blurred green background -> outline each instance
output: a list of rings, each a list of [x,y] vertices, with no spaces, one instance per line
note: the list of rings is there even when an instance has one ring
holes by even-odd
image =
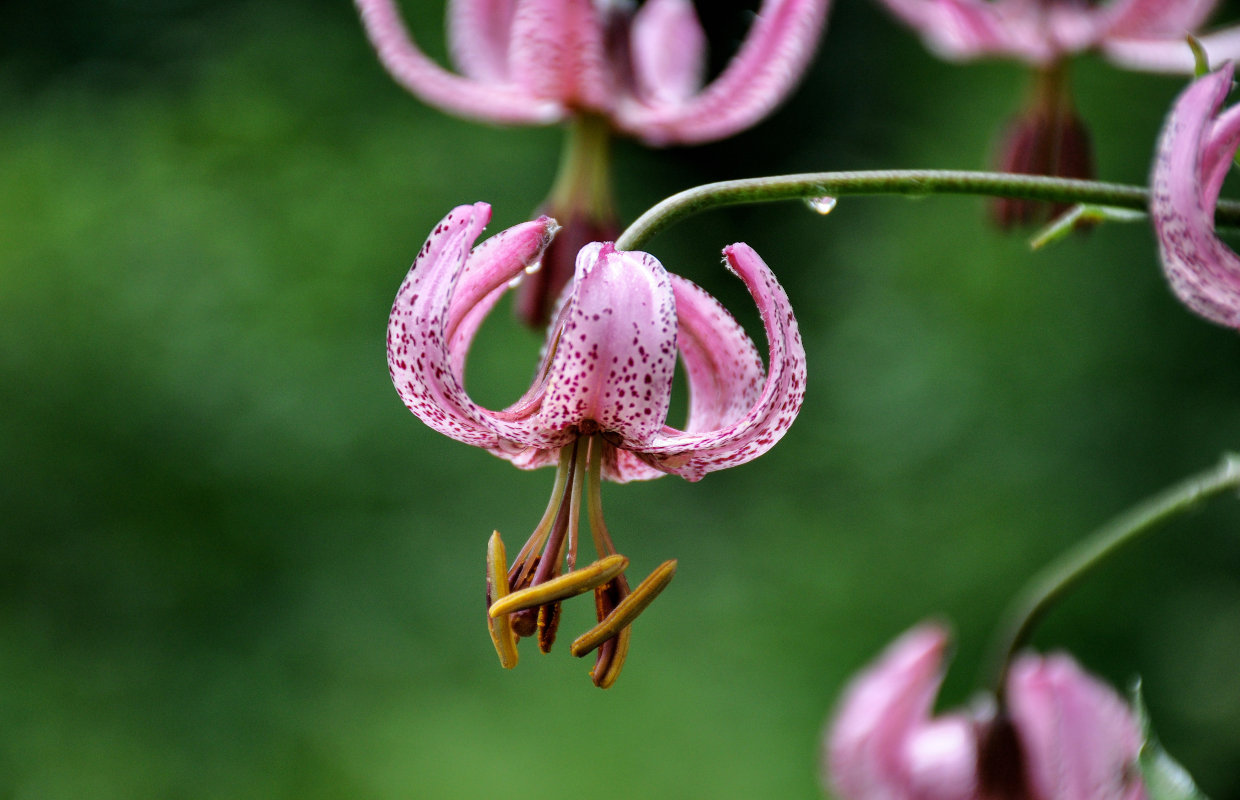
[[[335,798],[818,797],[819,731],[845,679],[899,632],[928,616],[951,620],[959,641],[942,704],[968,702],[998,613],[1025,579],[1064,548],[1130,504],[1240,447],[1240,340],[1188,314],[1167,292],[1146,225],[1106,226],[1040,252],[988,226],[977,198],[847,198],[826,218],[793,203],[715,212],[683,223],[649,245],[668,267],[703,284],[754,325],[742,286],[717,265],[721,246],[747,240],[774,266],[796,306],[811,360],[806,406],[789,436],[763,459],[692,485],[674,478],[603,490],[611,531],[639,577],[670,556],[681,559],[677,580],[636,626],[629,663],[615,689],[600,693],[564,647],[501,671],[483,625],[483,554],[493,527],[517,548],[542,511],[553,475],[526,472],[425,429],[399,402],[385,372],[384,331],[393,294],[430,227],[454,205],[484,199],[495,206],[492,232],[525,219],[548,190],[561,139],[558,129],[499,129],[451,119],[405,95],[377,65],[348,2],[21,1],[0,10],[0,464],[0,798]],[[723,144],[663,151],[617,145],[619,206],[628,219],[667,194],[707,180],[803,170],[985,166],[992,136],[1028,92],[1027,75],[1012,64],[944,65],[867,1],[839,0],[817,63],[798,94],[766,123]],[[1036,637],[1039,648],[1066,648],[1118,686],[1140,673],[1161,737],[1215,799],[1240,798],[1240,507],[1221,499],[1116,559],[1053,613]],[[1083,58],[1072,75],[1105,179],[1144,182],[1161,118],[1182,81],[1127,74]],[[540,340],[500,313],[482,331],[469,386],[482,401],[501,406],[524,390]],[[752,2],[704,4],[718,65],[733,50]],[[403,4],[419,39],[442,55],[442,3]],[[565,637],[590,625],[588,601],[566,609]]]

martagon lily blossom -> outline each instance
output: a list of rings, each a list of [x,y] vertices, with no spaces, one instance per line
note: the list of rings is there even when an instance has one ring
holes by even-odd
[[[760,312],[770,348],[766,368],[753,342],[720,303],[690,281],[670,273],[650,254],[616,250],[611,243],[590,243],[578,253],[573,279],[565,290],[532,386],[519,401],[499,412],[472,402],[463,385],[466,355],[481,322],[516,277],[537,262],[559,227],[548,216],[514,226],[473,247],[490,217],[490,206],[479,203],[455,208],[433,229],[397,294],[389,322],[387,353],[392,380],[406,407],[433,429],[506,459],[524,470],[557,463],[557,476],[548,509],[510,568],[497,533],[488,551],[489,616],[493,640],[505,668],[516,664],[515,637],[537,635],[541,650],[548,652],[555,637],[561,599],[594,590],[599,625],[573,642],[574,656],[598,650],[592,678],[604,689],[616,681],[628,647],[629,623],[671,579],[676,562],[666,562],[630,594],[624,575],[627,560],[617,554],[602,518],[600,479],[622,482],[675,474],[695,482],[709,472],[747,462],[771,448],[789,428],[801,407],[805,382],[805,352],[786,294],[762,259],[744,243],[724,248],[724,263],[744,281]],[[678,351],[688,376],[689,410],[683,431],[666,424]],[[581,570],[576,568],[580,510],[585,507],[599,560]]]
[[[646,0],[635,12],[631,3],[608,0],[450,0],[448,15],[449,49],[461,74],[452,73],[425,56],[408,33],[392,0],[356,0],[365,29],[386,68],[398,82],[429,104],[465,117],[504,124],[551,124],[585,113],[605,117],[613,128],[655,146],[699,143],[727,137],[757,122],[782,101],[795,86],[813,54],[826,15],[828,0],[764,0],[740,50],[720,75],[705,85],[706,39],[690,0]]]
[[[1118,65],[1131,69],[1192,74],[1194,67],[1193,53],[1183,44],[1185,36],[1196,33],[1217,6],[1217,0],[1116,0],[1106,3],[1081,2],[1077,0],[880,0],[892,13],[920,33],[929,48],[944,58],[961,61],[988,56],[1014,58],[1040,68],[1050,67],[1075,53],[1096,49]],[[1240,48],[1240,25],[1197,37],[1213,60],[1232,57]]]
[[[931,716],[943,673],[949,637],[942,627],[927,623],[904,634],[847,687],[824,739],[824,784],[842,800],[1144,800],[1147,795],[1136,764],[1143,738],[1136,717],[1115,691],[1084,671],[1072,658],[1064,654],[1019,656],[1010,668],[1005,689],[1006,708],[997,712],[992,700],[970,710]]]
[[[1215,0],[1114,0],[1105,4],[1075,0],[880,0],[894,15],[919,32],[928,47],[943,58],[962,61],[986,57],[1013,58],[1033,67],[1033,89],[1021,112],[1011,121],[996,148],[996,168],[1008,172],[1092,180],[1096,172],[1088,128],[1076,112],[1068,81],[1068,62],[1074,54],[1096,50],[1115,63],[1130,69],[1191,74],[1196,63],[1185,36],[1195,34],[1217,5]],[[1067,207],[1014,199],[999,199],[990,203],[994,218],[1002,227],[1037,222],[1062,213]],[[1198,37],[1202,47],[1213,61],[1240,56],[1240,25]]]
[[[1194,312],[1218,324],[1240,329],[1240,255],[1220,240],[1215,231],[1214,214],[1221,187],[1240,143],[1240,104],[1221,110],[1232,85],[1234,67],[1230,63],[1196,80],[1177,99],[1164,126],[1152,170],[1150,216],[1157,240],[1163,269],[1176,296]]]

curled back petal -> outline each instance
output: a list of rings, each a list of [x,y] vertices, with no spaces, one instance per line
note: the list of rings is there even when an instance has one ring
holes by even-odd
[[[692,282],[669,272],[676,304],[677,344],[687,377],[688,389],[688,412],[684,430],[690,432],[702,432],[715,430],[737,421],[757,402],[763,387],[765,369],[756,347],[744,330],[720,302]],[[656,478],[666,473],[647,463],[639,454],[617,449],[603,462],[604,478],[619,483]]]
[[[725,262],[745,283],[756,303],[762,318],[769,348],[766,380],[759,395],[744,414],[720,428],[707,431],[679,431],[666,427],[647,445],[637,449],[652,466],[696,481],[709,472],[745,463],[770,449],[788,430],[800,410],[805,390],[805,352],[796,321],[786,294],[767,265],[748,245],[737,243],[724,249]]]
[[[922,625],[906,633],[890,645],[878,659],[847,686],[824,738],[824,784],[843,800],[870,800],[874,798],[925,798],[965,800],[975,796],[977,744],[968,721],[955,714],[932,720],[930,715],[943,675],[943,661],[948,642],[947,632],[934,625]]]
[[[355,0],[367,35],[388,72],[403,86],[424,101],[443,110],[469,118],[507,124],[550,124],[564,117],[564,109],[551,98],[532,96],[517,85],[486,82],[463,77],[445,70],[419,50],[409,35],[392,0]]]
[[[1217,4],[1218,0],[1115,0],[1103,12],[1110,35],[1128,38],[1173,38],[1181,40],[1205,22]]]
[[[1084,672],[1074,660],[1064,654],[1045,657],[1023,656],[1013,665],[1008,684],[1009,711],[1022,747],[1026,768],[1035,796],[1063,800],[1140,800],[1146,796],[1135,765],[1142,737],[1132,712],[1114,690]]]
[[[633,16],[631,32],[631,58],[639,99],[654,104],[683,102],[701,89],[705,76],[707,39],[690,0],[647,0]]]
[[[719,76],[696,95],[680,103],[663,103],[650,105],[635,101],[623,105],[615,112],[615,121],[618,127],[653,145],[701,143],[727,137],[754,124],[769,113],[791,92],[811,60],[826,17],[829,0],[764,0],[756,18],[739,51]]]
[[[1240,257],[1215,235],[1213,214],[1221,178],[1220,163],[1235,152],[1240,139],[1240,117],[1233,113],[1225,115],[1226,125],[1215,125],[1214,116],[1229,92],[1233,70],[1231,64],[1194,82],[1178,98],[1164,126],[1152,172],[1150,215],[1158,243],[1162,266],[1175,295],[1192,310],[1217,324],[1240,328]]]
[[[1022,49],[1013,41],[1012,31],[1021,27],[1023,14],[1001,3],[978,0],[882,0],[882,4],[899,19],[920,34],[927,47],[942,58],[949,60],[966,60],[989,54],[1007,53]]]
[[[1183,37],[1167,38],[1133,38],[1109,36],[1100,43],[1100,48],[1109,61],[1128,69],[1150,72],[1193,75],[1196,65],[1193,52]],[[1211,65],[1218,65],[1227,60],[1240,60],[1240,26],[1233,26],[1196,37],[1204,50]]]
[[[508,78],[508,51],[514,0],[449,0],[447,11],[447,28],[449,48],[453,61],[465,76],[484,82],[506,82]]]
[[[469,318],[470,302],[453,303],[473,244],[489,220],[490,208],[485,202],[453,209],[435,228],[420,251],[396,297],[389,320],[387,354],[392,382],[405,405],[429,427],[467,444],[484,447],[508,458],[529,447],[550,447],[559,444],[541,437],[520,419],[506,419],[475,404],[466,393],[458,375],[464,361],[450,352],[451,329],[460,335],[463,325],[475,325]],[[508,272],[514,275],[539,256],[547,237],[528,225],[504,240],[504,246],[484,250],[484,263],[470,271],[472,283],[461,288],[465,297],[489,298],[488,283]]]
[[[553,99],[563,106],[605,110],[610,106],[613,87],[606,55],[604,30],[600,12],[590,0],[524,0],[518,3],[513,21],[509,57],[511,76],[531,98]]]
[[[675,301],[666,271],[654,257],[646,253],[616,251],[610,243],[591,243],[579,252],[571,297],[566,304],[558,341],[554,348],[538,421],[548,432],[595,425],[617,445],[629,450],[649,439],[662,425],[668,411],[676,352]]]

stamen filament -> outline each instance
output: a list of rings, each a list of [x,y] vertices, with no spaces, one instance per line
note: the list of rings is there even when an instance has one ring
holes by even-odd
[[[487,554],[487,569],[488,597],[493,600],[500,600],[508,595],[507,569],[505,548],[498,531],[494,531],[488,543]],[[490,634],[502,667],[509,670],[518,664],[518,652],[516,646],[516,636],[512,628],[509,615],[492,615],[488,617]]]
[[[569,466],[572,462],[575,448],[563,447],[560,453],[560,458],[550,499],[542,518],[524,545],[513,563],[515,574],[508,576],[511,586],[521,585],[528,577],[533,563],[532,555],[543,548],[561,506],[570,475]],[[518,564],[520,569],[516,570]]]
[[[492,618],[502,617],[511,613],[566,599],[592,590],[606,583],[627,568],[630,560],[620,555],[611,555],[582,568],[524,589],[509,593],[492,603],[489,613]]]
[[[621,600],[613,610],[593,628],[580,636],[571,644],[570,652],[575,656],[580,657],[592,651],[601,644],[629,626],[642,611],[666,588],[676,571],[677,561],[673,559],[665,562],[658,567],[629,594]]]
[[[601,465],[606,442],[600,434],[591,435],[589,442],[587,480],[586,490],[588,519],[596,549],[600,556],[614,554],[616,550],[608,532],[604,519],[601,501]]]

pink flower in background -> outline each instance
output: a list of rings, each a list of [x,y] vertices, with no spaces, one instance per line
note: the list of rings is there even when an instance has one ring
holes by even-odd
[[[1184,40],[1188,34],[1195,34],[1217,5],[1217,0],[1116,0],[1101,4],[1071,0],[881,0],[886,7],[921,34],[928,47],[942,57],[956,61],[991,56],[1013,58],[1043,68],[1079,52],[1096,49],[1121,66],[1137,69],[1191,73],[1195,62]],[[1240,26],[1199,37],[1212,59],[1230,58],[1240,52]]]
[[[1221,110],[1232,85],[1233,65],[1229,64],[1193,82],[1177,99],[1163,128],[1151,176],[1152,191],[1150,213],[1164,271],[1176,296],[1196,313],[1219,324],[1240,329],[1240,256],[1215,235],[1214,214],[1220,190],[1240,143],[1240,105]]]
[[[706,83],[706,37],[690,0],[647,0],[638,7],[622,0],[449,0],[447,43],[459,73],[450,72],[426,56],[410,37],[393,0],[355,0],[367,33],[385,67],[400,84],[429,104],[456,115],[501,124],[569,123],[564,156],[550,196],[538,211],[558,219],[565,230],[544,255],[542,269],[523,278],[516,300],[517,315],[532,328],[546,325],[553,303],[573,274],[576,252],[588,242],[610,240],[620,233],[611,196],[609,143],[613,130],[655,146],[702,143],[730,136],[760,121],[789,95],[809,64],[825,21],[829,0],[764,0],[737,54],[717,77]]]
[[[787,296],[761,258],[742,242],[723,249],[725,264],[744,281],[760,311],[769,347],[766,369],[754,343],[721,304],[692,282],[670,273],[649,253],[617,251],[611,243],[591,243],[580,249],[572,282],[566,288],[532,385],[522,398],[502,411],[475,404],[463,388],[466,355],[480,324],[513,280],[542,255],[559,226],[546,217],[510,228],[473,247],[490,217],[490,206],[479,203],[455,208],[432,231],[399,290],[389,320],[387,355],[392,380],[404,404],[429,427],[458,440],[487,450],[525,469],[558,463],[556,487],[545,515],[507,573],[507,584],[492,596],[539,587],[575,570],[579,510],[585,507],[599,559],[617,554],[602,519],[599,482],[604,477],[620,483],[673,473],[695,482],[709,472],[745,463],[767,451],[787,432],[801,407],[805,383],[805,352]],[[540,648],[549,652],[559,617],[559,596],[503,617],[517,636],[538,636]],[[613,684],[627,650],[627,627],[600,646],[574,643],[575,656],[599,649],[593,680],[604,688]],[[598,587],[577,581],[575,589],[595,588],[598,619],[602,627],[630,593],[622,573]],[[666,424],[678,352],[687,373],[689,408],[684,430]],[[654,572],[662,583],[648,592],[646,581],[631,594],[647,601],[669,581],[676,564],[669,562]],[[509,632],[492,630],[504,666],[516,664]]]
[[[1184,37],[1197,31],[1216,6],[1216,0],[1116,0],[1101,4],[1079,0],[880,0],[896,16],[917,31],[931,50],[949,60],[967,60],[984,57],[1010,58],[1034,67],[1034,88],[1022,111],[1010,122],[997,147],[996,169],[1006,172],[1083,179],[1095,178],[1094,160],[1088,130],[1076,111],[1067,80],[1067,60],[1078,53],[1095,49],[1120,66],[1151,71],[1192,73],[1195,59]],[[994,218],[1001,227],[1040,222],[1066,211],[1066,207],[1018,199],[998,199],[989,204]],[[1213,60],[1240,56],[1240,25],[1198,37]]]
[[[765,0],[740,50],[717,78],[705,85],[706,39],[690,0],[648,0],[636,10],[616,0],[451,0],[448,15],[449,46],[459,74],[444,69],[421,52],[405,29],[393,0],[356,0],[366,31],[386,68],[402,85],[429,104],[461,116],[504,124],[550,124],[581,113],[605,116],[614,129],[654,145],[698,143],[727,137],[758,122],[788,95],[808,65],[825,20],[828,0]]]
[[[1021,798],[1025,800],[1144,800],[1146,794],[1135,766],[1141,743],[1140,729],[1131,710],[1111,688],[1088,675],[1068,655],[1022,656],[1011,666],[1006,687],[1007,709],[1000,717],[990,708],[931,714],[943,674],[948,635],[940,626],[922,625],[903,635],[847,687],[826,736],[824,754],[825,784],[843,800],[985,800],[989,798]]]

